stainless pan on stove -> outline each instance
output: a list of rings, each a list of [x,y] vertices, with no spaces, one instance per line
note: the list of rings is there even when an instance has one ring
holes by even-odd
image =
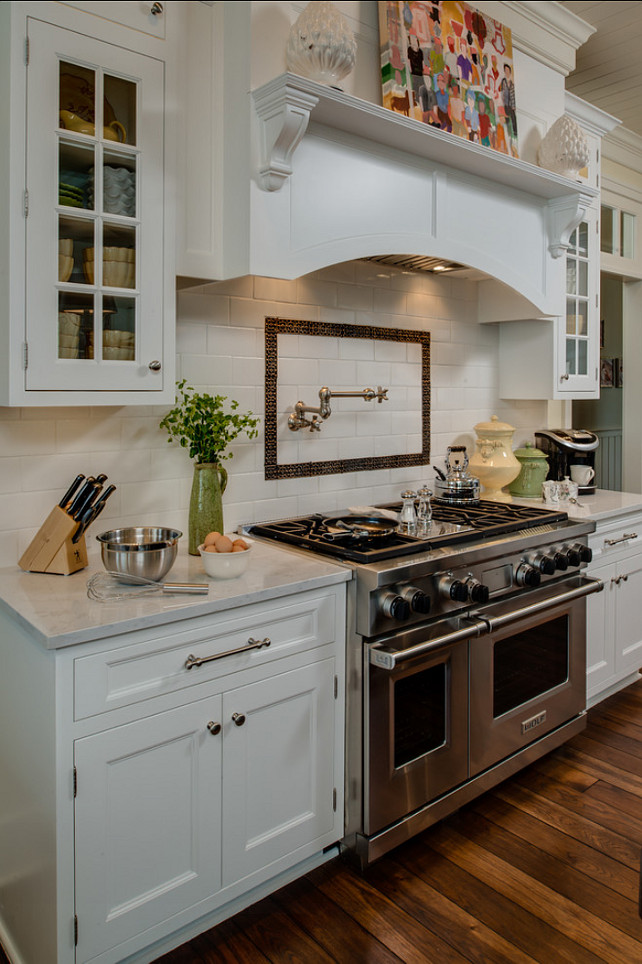
[[[348,517],[331,518],[325,519],[323,525],[323,538],[329,542],[339,541],[362,542],[375,540],[379,542],[384,541],[394,535],[397,530],[397,523],[388,519],[372,516],[358,516],[352,515]]]

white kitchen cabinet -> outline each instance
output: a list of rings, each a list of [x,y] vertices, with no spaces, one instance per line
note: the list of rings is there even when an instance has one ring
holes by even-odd
[[[7,286],[0,294],[8,318],[3,369],[0,375],[0,403],[9,405],[162,403],[174,398],[174,316],[172,244],[174,217],[171,201],[171,125],[172,45],[165,35],[144,34],[148,22],[157,23],[147,4],[125,3],[129,27],[58,3],[14,3],[2,5],[2,27],[7,48],[2,68],[6,89],[11,89],[10,147],[4,147],[2,209],[7,250],[0,251]]]
[[[345,588],[340,584],[295,593],[205,616],[198,616],[54,651],[45,650],[0,609],[0,644],[3,667],[11,675],[16,695],[0,708],[2,728],[19,734],[20,748],[0,741],[1,763],[16,789],[16,813],[6,804],[0,823],[15,821],[15,836],[38,838],[28,889],[33,901],[48,892],[58,897],[34,934],[20,890],[0,881],[0,935],[20,956],[21,964],[111,964],[150,961],[321,861],[324,849],[338,842],[343,832],[343,791]],[[48,733],[42,748],[35,737],[42,727]],[[33,842],[21,856],[29,862]],[[6,847],[6,835],[0,835],[0,850]]]
[[[587,572],[604,582],[604,591],[587,599],[587,696],[590,705],[628,683],[642,666],[642,629],[639,616],[639,601],[642,596],[642,515],[635,514],[625,518],[613,519],[600,523],[589,541],[593,554],[593,561]]]

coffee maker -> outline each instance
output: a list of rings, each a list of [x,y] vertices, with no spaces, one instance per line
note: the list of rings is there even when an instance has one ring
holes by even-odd
[[[571,478],[571,465],[583,465],[590,466],[595,473],[595,454],[599,444],[599,437],[594,433],[584,429],[552,429],[535,432],[536,446],[546,454],[549,465],[548,479],[561,480],[567,476]],[[596,482],[594,474],[590,484],[579,486],[579,494],[584,495],[593,494],[596,490]]]

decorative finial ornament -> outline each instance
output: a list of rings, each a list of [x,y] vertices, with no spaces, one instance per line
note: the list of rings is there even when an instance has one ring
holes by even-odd
[[[286,50],[287,70],[329,86],[338,87],[338,82],[350,73],[354,67],[356,58],[356,41],[346,19],[331,2],[312,0],[302,12],[290,30]]]
[[[589,150],[586,136],[578,124],[570,117],[563,115],[555,121],[541,142],[538,153],[538,165],[552,172],[570,177],[576,178],[579,171],[587,165],[589,160]]]

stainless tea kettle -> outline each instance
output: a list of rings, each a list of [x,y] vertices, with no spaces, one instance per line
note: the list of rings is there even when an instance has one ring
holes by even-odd
[[[445,463],[447,471],[447,475],[434,465],[433,468],[437,474],[435,481],[435,495],[438,500],[454,504],[470,503],[479,501],[480,489],[480,480],[468,474],[467,470],[469,462],[465,446],[448,446]]]

